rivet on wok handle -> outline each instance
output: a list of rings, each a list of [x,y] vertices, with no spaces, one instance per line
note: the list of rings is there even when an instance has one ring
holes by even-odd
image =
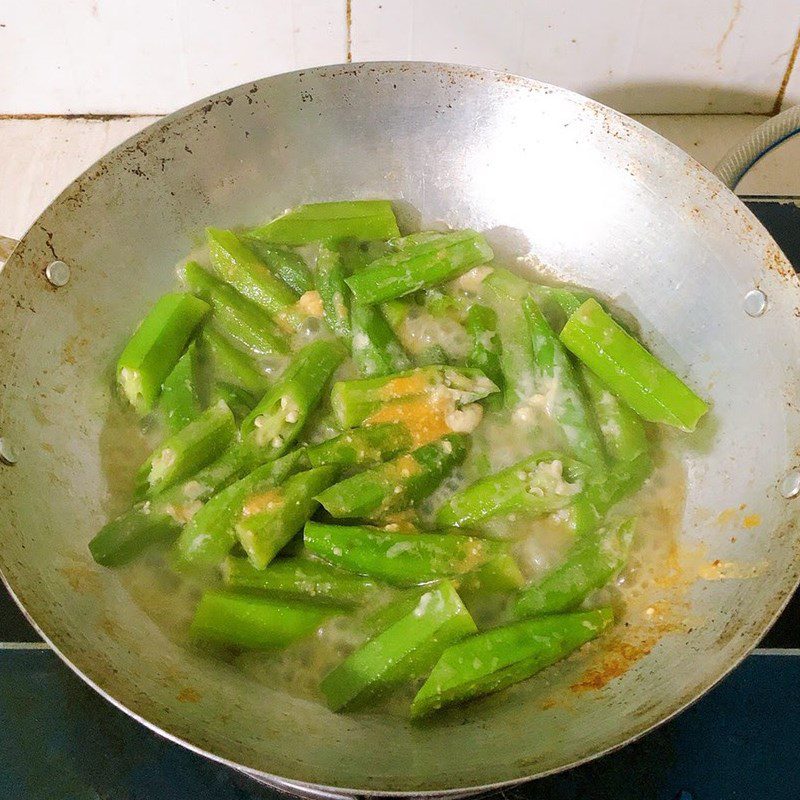
[[[746,313],[752,317],[758,317],[764,314],[767,308],[767,297],[765,293],[758,289],[754,289],[745,294],[743,306]]]
[[[784,498],[789,499],[796,497],[800,494],[800,471],[795,471],[788,473],[781,482],[780,487],[780,493]]]
[[[56,287],[63,287],[70,281],[70,269],[68,265],[62,261],[57,260],[50,263],[45,270],[45,276],[50,283]]]
[[[18,460],[18,455],[15,448],[12,445],[7,439],[0,437],[0,463],[10,466],[16,464]]]

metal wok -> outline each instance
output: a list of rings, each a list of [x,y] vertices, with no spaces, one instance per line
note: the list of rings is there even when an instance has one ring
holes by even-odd
[[[436,64],[377,63],[323,68],[272,77],[225,92],[162,119],[101,159],[57,198],[23,237],[0,275],[0,436],[18,450],[16,466],[0,466],[0,567],[5,581],[30,619],[69,665],[108,699],[159,733],[273,784],[305,793],[465,793],[563,769],[628,742],[687,706],[738,663],[773,621],[799,579],[800,543],[793,477],[800,461],[800,338],[796,336],[800,289],[790,265],[763,228],[722,182],[659,136],[606,107],[558,88],[496,72]],[[503,258],[532,255],[550,277],[592,286],[638,316],[649,345],[713,401],[713,412],[696,436],[683,442],[689,480],[679,550],[742,566],[746,577],[709,581],[676,562],[663,570],[682,570],[672,612],[679,623],[627,644],[610,662],[603,648],[590,649],[509,691],[459,710],[422,729],[390,717],[339,714],[256,683],[241,672],[181,646],[132,601],[117,573],[100,568],[90,558],[86,543],[106,518],[109,475],[98,444],[112,398],[108,369],[132,327],[155,298],[174,284],[173,265],[195,244],[204,226],[256,223],[298,202],[353,197],[392,197],[403,225],[443,222],[484,230]],[[722,522],[744,506],[759,524],[735,533]],[[69,282],[57,289],[45,270],[55,260],[71,269]]]

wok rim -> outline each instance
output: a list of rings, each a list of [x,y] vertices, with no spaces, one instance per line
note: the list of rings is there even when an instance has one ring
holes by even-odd
[[[109,703],[154,733],[199,755],[226,766],[255,781],[291,794],[307,797],[393,797],[453,798],[499,790],[555,775],[588,763],[622,749],[674,718],[693,705],[733,672],[757,647],[759,642],[780,616],[800,585],[800,574],[786,592],[774,595],[780,600],[773,614],[757,630],[749,625],[750,639],[721,671],[688,696],[679,700],[669,712],[654,721],[644,723],[638,730],[600,750],[589,753],[568,763],[527,775],[479,785],[451,787],[444,789],[406,790],[345,787],[305,781],[277,775],[244,765],[200,747],[147,719],[115,698],[111,693],[89,677],[59,649],[22,603],[0,566],[0,580],[25,618],[47,645],[71,671]],[[487,78],[494,82],[509,83],[570,97],[635,127],[637,131],[680,153],[700,168],[702,174],[713,179],[721,193],[725,193],[750,214],[742,200],[713,173],[663,136],[627,115],[577,92],[531,78],[496,69],[459,63],[443,62],[388,60],[378,61],[344,62],[294,70],[250,80],[207,96],[160,117],[104,153],[77,176],[41,211],[16,243],[21,245],[51,207],[57,205],[97,169],[99,165],[150,132],[183,118],[206,105],[252,85],[294,76],[314,75],[332,71],[339,73],[377,68],[389,71],[439,71],[457,75],[460,80],[482,80]],[[759,223],[760,232],[786,257],[769,232]],[[800,542],[800,528],[794,527],[794,538]],[[1,282],[5,264],[0,270]],[[13,250],[6,263],[13,259]]]

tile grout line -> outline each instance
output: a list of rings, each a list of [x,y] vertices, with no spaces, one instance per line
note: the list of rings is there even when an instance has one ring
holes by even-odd
[[[352,0],[345,0],[345,16],[346,38],[346,63],[352,63]]]
[[[158,117],[165,116],[164,112],[143,113],[137,112],[129,113],[111,113],[107,114],[95,113],[70,113],[66,114],[44,113],[40,113],[0,114],[0,121],[7,120],[19,120],[36,121],[52,119],[57,120],[62,120],[109,121],[140,118]]]
[[[170,111],[153,111],[152,112],[100,113],[93,112],[79,113],[41,113],[37,112],[23,113],[0,113],[0,121],[11,120],[37,121],[50,119],[63,120],[109,121],[166,116]],[[632,118],[649,117],[715,118],[736,117],[768,117],[774,112],[762,111],[715,112],[684,112],[678,111],[664,112],[630,111],[620,113]],[[349,17],[346,31],[347,63],[352,63],[352,26]],[[797,45],[800,50],[800,32]],[[350,0],[348,0],[346,8],[350,8]]]
[[[781,110],[790,78],[794,68],[800,46],[800,27],[798,29],[788,63],[781,82],[772,111],[773,115],[778,114]]]

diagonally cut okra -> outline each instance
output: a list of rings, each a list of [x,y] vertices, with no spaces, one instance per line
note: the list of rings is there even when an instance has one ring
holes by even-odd
[[[455,644],[445,650],[412,703],[411,711],[414,718],[423,717],[444,706],[468,700],[497,691],[529,677],[565,657],[571,652],[599,635],[613,623],[612,609],[604,608],[596,610],[571,614],[547,616],[485,631]]]
[[[233,415],[225,402],[221,401],[206,410],[193,421],[163,442],[149,457],[139,470],[139,484],[144,495],[151,497],[198,472],[202,468],[219,457],[231,442],[236,432],[236,427]]]
[[[417,243],[377,259],[366,269],[345,280],[357,302],[366,305],[380,303],[409,294],[425,287],[433,286],[456,277],[477,265],[493,259],[493,252],[483,236],[473,231],[466,230],[443,234],[434,239]]]
[[[295,474],[279,486],[247,498],[236,526],[236,535],[251,563],[258,569],[263,569],[304,525],[318,507],[316,496],[334,481],[338,473],[338,468],[325,465]]]
[[[448,646],[477,631],[475,624],[452,585],[445,581],[423,593],[414,607],[382,632],[353,653],[322,680],[321,689],[333,711],[358,707],[400,684],[424,674]]]
[[[212,306],[214,323],[228,335],[256,354],[288,353],[288,343],[284,334],[272,320],[267,312],[242,296],[231,286],[213,276],[195,262],[189,262],[184,266],[183,274],[188,286]]]
[[[366,526],[348,526],[309,522],[304,528],[304,546],[308,552],[342,569],[375,578],[396,586],[410,586],[428,583],[444,578],[453,578],[472,572],[493,559],[508,554],[503,543],[453,533],[399,532]]]
[[[606,584],[626,563],[634,531],[634,520],[627,520],[621,524],[611,528],[603,527],[581,537],[567,553],[562,562],[541,580],[523,590],[514,605],[514,614],[518,617],[529,617],[569,610],[578,606],[590,592]]]
[[[162,385],[174,368],[183,354],[201,322],[211,309],[208,304],[190,294],[174,293],[163,295],[155,304],[128,342],[118,360],[116,374],[118,384],[124,396],[140,415],[152,411],[161,392]]]
[[[384,200],[356,200],[300,205],[266,224],[250,230],[247,235],[266,241],[288,245],[302,245],[317,241],[338,240],[353,238],[358,240],[389,239],[400,235],[390,201]]]
[[[561,333],[561,339],[568,349],[602,380],[608,388],[644,419],[674,426],[686,431],[693,431],[701,417],[708,411],[708,405],[677,377],[664,366],[605,312],[597,301],[589,299],[569,318]]]
[[[189,632],[192,639],[220,646],[241,649],[275,650],[284,647],[316,630],[323,621],[333,613],[333,609],[306,602],[270,598],[265,596],[219,591],[206,591],[202,596],[194,615]]]
[[[212,265],[219,276],[234,287],[239,293],[268,312],[278,324],[288,331],[297,330],[303,321],[304,315],[295,307],[298,297],[286,284],[270,271],[266,264],[231,231],[209,228],[206,233]]]
[[[197,384],[198,360],[196,343],[192,343],[165,380],[159,400],[159,407],[164,419],[167,430],[171,433],[175,433],[197,417],[201,411],[201,407]]]
[[[318,494],[318,500],[328,513],[337,518],[380,519],[391,511],[412,506],[432,492],[450,472],[453,468],[462,463],[468,451],[469,438],[459,434],[451,434],[406,454],[345,479]]]

